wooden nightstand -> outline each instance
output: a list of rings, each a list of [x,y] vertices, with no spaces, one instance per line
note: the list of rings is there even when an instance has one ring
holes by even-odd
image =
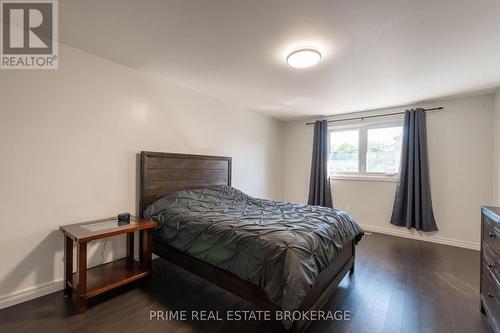
[[[119,225],[117,218],[112,218],[60,226],[60,231],[64,233],[65,263],[65,271],[64,296],[71,296],[74,290],[76,294],[77,308],[79,313],[85,312],[88,299],[108,291],[112,289],[151,275],[152,237],[152,232],[158,222],[142,219],[132,216],[129,224]],[[87,243],[94,240],[120,235],[127,234],[127,254],[126,258],[87,269]],[[140,242],[139,261],[134,260],[134,234],[138,230]],[[73,242],[76,242],[77,256],[77,272],[73,274]]]

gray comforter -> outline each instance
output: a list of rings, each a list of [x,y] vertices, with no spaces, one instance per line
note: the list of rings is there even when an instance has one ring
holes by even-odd
[[[253,198],[232,187],[222,186],[205,189],[178,191],[157,201],[145,211],[145,217],[154,219],[160,223],[160,227],[153,233],[155,241],[171,246],[205,262],[230,272],[247,281],[263,288],[270,300],[283,309],[292,311],[297,309],[320,273],[331,263],[345,246],[350,246],[352,240],[359,241],[363,233],[358,224],[345,212],[324,207],[303,205]]]

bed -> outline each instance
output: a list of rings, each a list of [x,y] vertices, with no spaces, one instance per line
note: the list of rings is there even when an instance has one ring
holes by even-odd
[[[362,229],[344,212],[316,206],[300,205],[251,197],[231,186],[231,157],[141,152],[141,160],[139,209],[143,217],[157,220],[161,226],[153,233],[153,253],[253,303],[261,308],[271,310],[301,311],[320,310],[349,271],[354,272],[355,245],[362,237]],[[300,331],[308,326],[308,321],[284,321],[285,328]]]

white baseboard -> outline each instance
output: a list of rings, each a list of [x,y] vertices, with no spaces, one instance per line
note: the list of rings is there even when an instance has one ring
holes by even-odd
[[[31,287],[5,295],[0,298],[0,309],[8,307],[27,301],[49,294],[63,289],[63,279],[59,279],[53,281],[36,286]]]
[[[33,286],[28,288],[5,295],[0,295],[0,309],[6,308],[27,301],[61,290],[64,288],[64,278],[60,278],[53,281],[41,284],[37,286]],[[134,259],[139,260],[138,254]],[[156,257],[153,255],[153,259]]]
[[[470,249],[480,251],[480,243],[459,240],[438,236],[432,235],[430,236],[412,232],[402,227],[401,230],[394,230],[394,229],[376,226],[360,225],[364,230],[369,232],[373,232],[395,236],[412,239],[435,243]]]

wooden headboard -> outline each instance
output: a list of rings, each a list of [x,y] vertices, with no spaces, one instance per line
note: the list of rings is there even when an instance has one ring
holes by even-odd
[[[232,161],[231,157],[196,155],[152,152],[141,152],[140,172],[139,211],[141,216],[146,208],[160,198],[173,192],[185,189],[189,189],[202,188],[217,185],[231,185],[231,165]]]

